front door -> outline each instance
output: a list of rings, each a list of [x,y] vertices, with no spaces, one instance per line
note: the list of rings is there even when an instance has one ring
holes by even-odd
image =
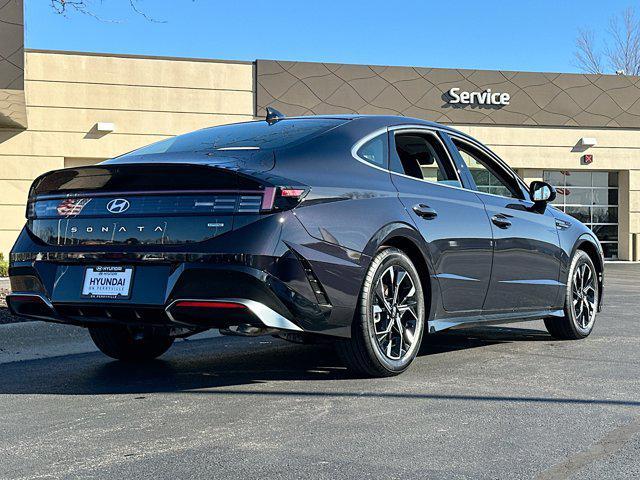
[[[390,132],[390,159],[393,181],[399,193],[399,197],[429,247],[436,277],[441,289],[443,308],[449,312],[479,312],[482,308],[489,284],[492,259],[491,228],[483,206],[474,191],[463,189],[455,167],[438,134],[433,130],[398,130]]]
[[[526,310],[545,309],[556,305],[562,285],[559,281],[562,252],[555,220],[549,207],[538,207],[526,197],[526,192],[513,173],[481,148],[460,138],[452,137],[459,154],[467,165],[480,199],[484,203],[493,233],[494,251],[491,281],[484,305],[485,312],[512,310]]]

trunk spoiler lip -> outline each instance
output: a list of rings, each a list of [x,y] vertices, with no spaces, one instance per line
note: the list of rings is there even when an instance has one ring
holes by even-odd
[[[211,194],[263,194],[265,189],[255,189],[251,190],[245,189],[209,189],[205,190],[167,190],[147,191],[143,190],[131,191],[98,191],[94,192],[88,191],[82,191],[75,193],[47,194],[39,194],[34,197],[35,200],[49,200],[56,199],[79,198],[113,197],[118,196],[143,196],[166,195],[188,195]]]
[[[40,175],[33,180],[29,190],[28,201],[33,201],[37,199],[47,199],[109,196],[117,195],[156,194],[179,194],[228,193],[263,193],[264,186],[273,186],[270,180],[269,170],[264,171],[237,167],[233,168],[213,163],[191,162],[173,162],[147,163],[137,162],[123,163],[115,162],[110,164],[108,160],[99,164],[50,170]],[[198,189],[188,190],[184,189],[148,191],[141,190],[125,191],[74,191],[62,193],[47,192],[39,193],[35,192],[40,182],[47,176],[68,170],[83,171],[89,171],[93,169],[103,169],[107,171],[129,167],[147,167],[151,168],[155,166],[170,167],[184,167],[188,165],[220,171],[248,179],[255,180],[268,184],[259,186],[260,189],[240,189],[236,188],[222,189]]]

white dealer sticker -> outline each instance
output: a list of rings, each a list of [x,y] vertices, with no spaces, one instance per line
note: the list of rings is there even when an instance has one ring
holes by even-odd
[[[94,298],[128,298],[130,294],[133,272],[133,267],[107,266],[98,266],[94,267],[88,267],[85,271],[85,275],[82,292],[82,296]]]

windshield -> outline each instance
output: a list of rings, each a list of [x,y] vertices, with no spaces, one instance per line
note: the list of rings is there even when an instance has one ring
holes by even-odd
[[[345,120],[333,119],[311,119],[281,120],[271,125],[264,121],[241,123],[207,128],[161,141],[128,153],[118,158],[166,153],[189,152],[241,149],[274,149],[305,141],[346,122]]]

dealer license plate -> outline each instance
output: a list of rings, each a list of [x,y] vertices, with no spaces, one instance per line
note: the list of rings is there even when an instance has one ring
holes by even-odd
[[[133,273],[133,267],[111,266],[86,267],[82,291],[82,297],[95,298],[126,299],[130,297]]]

